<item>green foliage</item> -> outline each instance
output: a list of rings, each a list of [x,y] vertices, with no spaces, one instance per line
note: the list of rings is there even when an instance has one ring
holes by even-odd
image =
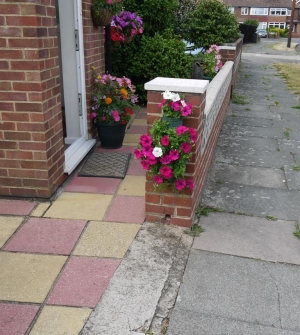
[[[277,32],[277,33],[279,32],[280,37],[286,37],[288,34],[288,29],[272,28],[268,28],[267,31],[270,32]]]
[[[178,7],[177,0],[138,0],[140,1],[132,0],[123,0],[123,4],[126,10],[132,12],[137,12],[141,17],[143,21],[144,31],[144,36],[154,36],[158,32],[162,32],[166,29],[170,27],[173,31],[176,20],[175,13]]]
[[[248,19],[246,20],[245,20],[244,24],[247,25],[253,26],[257,28],[259,24],[259,21],[255,19]]]
[[[219,1],[217,0],[201,0],[196,6],[195,10],[191,12],[187,21],[184,25],[183,38],[190,42],[195,44],[196,47],[203,47],[207,49],[213,44],[221,45],[221,44],[234,41],[239,35],[239,24],[235,16],[229,12],[228,7]]]
[[[193,237],[197,237],[198,236],[203,232],[205,231],[205,229],[201,227],[201,226],[197,224],[193,224],[191,228],[189,229],[191,230],[184,230],[184,233],[188,234]]]
[[[191,13],[195,8],[198,0],[178,0],[178,7],[176,11],[176,21],[175,30],[176,34],[183,35],[184,27]]]
[[[178,38],[177,38],[169,31],[162,35],[157,33],[154,37],[145,36],[135,37],[133,41],[125,45],[113,45],[113,75],[130,77],[132,81],[136,86],[140,101],[146,101],[146,94],[144,88],[145,83],[157,77],[190,78],[193,59],[190,55],[185,54],[185,44]]]

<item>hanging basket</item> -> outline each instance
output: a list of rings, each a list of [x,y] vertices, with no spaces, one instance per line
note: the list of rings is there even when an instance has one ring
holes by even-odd
[[[113,16],[113,13],[106,9],[102,9],[104,8],[99,9],[99,15],[98,13],[96,14],[92,6],[91,10],[93,25],[96,26],[106,26],[110,24]]]

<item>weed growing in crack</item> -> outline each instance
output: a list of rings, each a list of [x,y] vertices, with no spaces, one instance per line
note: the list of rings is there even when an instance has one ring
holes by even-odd
[[[270,215],[268,215],[267,214],[266,219],[273,221],[277,221],[279,219],[275,217]]]
[[[296,164],[293,165],[293,170],[296,171],[300,171],[300,166]]]
[[[296,231],[293,233],[295,237],[297,237],[300,241],[300,231],[299,224],[297,221],[295,224]]]
[[[188,229],[183,232],[187,234],[188,234],[193,237],[197,237],[198,236],[203,232],[205,231],[205,229],[201,227],[201,226],[197,224],[193,224],[191,228],[188,231]]]
[[[234,92],[233,91],[232,98],[232,103],[237,104],[239,104],[244,105],[248,103],[247,101],[247,97],[244,95],[240,95]]]

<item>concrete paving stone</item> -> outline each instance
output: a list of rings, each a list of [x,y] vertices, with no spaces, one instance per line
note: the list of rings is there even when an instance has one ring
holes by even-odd
[[[238,184],[247,185],[258,186],[270,188],[283,189],[287,189],[287,185],[282,181],[285,180],[285,175],[283,171],[279,169],[269,168],[264,167],[244,166],[239,166],[228,164],[217,163],[212,166],[209,176],[210,180],[219,183],[230,182]]]
[[[235,104],[231,102],[230,103],[228,108],[233,110],[234,111],[239,111],[237,110],[245,111],[245,110],[249,113],[255,112],[259,112],[262,114],[266,112],[266,111],[270,111],[270,107],[266,106],[264,106],[256,104],[250,106]],[[250,108],[250,111],[249,111],[245,109]]]
[[[230,108],[227,113],[228,116],[237,115],[238,117],[249,118],[253,118],[261,120],[264,119],[270,120],[271,119],[280,119],[280,114],[278,113],[273,112],[272,114],[269,109],[270,108],[265,108],[265,110],[264,111],[260,111],[252,110],[252,106],[244,106],[243,109],[234,108]],[[250,110],[246,109],[249,108],[250,108]]]
[[[76,176],[72,178],[72,179],[65,188],[64,191],[68,192],[89,193],[114,194],[119,186],[122,179],[111,178],[93,177],[82,177]]]
[[[283,167],[285,168],[285,173],[287,182],[287,186],[289,190],[295,190],[300,191],[300,172],[299,170],[295,170],[295,168],[299,168],[299,165],[295,163],[294,164]]]
[[[294,331],[300,332],[300,303],[299,299],[300,293],[300,287],[299,283],[300,273],[300,267],[291,265],[281,264],[266,263],[265,265],[269,272],[271,277],[276,285],[278,292],[278,298],[280,302],[280,312],[281,322],[282,328],[287,329]]]
[[[47,301],[48,304],[94,308],[98,302],[106,288],[111,278],[119,265],[120,260],[112,259],[103,259],[92,257],[82,257],[73,256],[69,260],[58,280]]]
[[[295,162],[299,167],[300,165],[300,154],[295,154],[294,156]]]
[[[0,216],[0,247],[1,249],[6,242],[13,234],[20,225],[24,219],[23,217],[14,217],[4,216]]]
[[[239,321],[215,316],[205,315],[195,312],[187,310],[182,310],[175,307],[171,315],[171,321],[167,331],[167,335],[242,335],[299,335],[299,332],[290,331],[267,326],[263,326],[258,324]]]
[[[130,164],[129,168],[127,172],[127,175],[133,175],[146,176],[146,172],[143,168],[140,162],[141,161],[136,160],[132,160]]]
[[[28,305],[8,303],[0,303],[0,335],[21,335],[25,334],[27,330],[34,318],[36,314],[39,309],[39,306],[33,305]]]
[[[144,126],[138,125],[131,125],[129,129],[127,129],[126,134],[146,134],[147,132],[147,127],[145,124]]]
[[[52,254],[69,255],[74,247],[86,224],[86,221],[80,220],[64,220],[56,219],[34,218],[29,218],[29,219],[8,242],[3,250],[11,251],[41,253]]]
[[[299,205],[300,201],[300,193],[296,191],[283,190],[244,185],[239,185],[228,182],[221,184],[212,183],[208,182],[202,195],[201,205],[223,209],[227,212],[235,212],[262,217],[269,215],[284,220],[293,220],[298,221],[300,218],[300,209]]]
[[[127,134],[126,132],[124,139],[124,145],[132,145],[136,146],[139,142],[141,134]]]
[[[118,195],[114,199],[110,207],[108,212],[104,218],[104,221],[120,222],[127,223],[135,223],[142,224],[145,220],[145,197],[130,196],[126,196]]]
[[[121,148],[117,149],[106,149],[99,146],[99,147],[95,149],[95,152],[115,152],[128,153],[132,153],[133,155],[134,149],[132,146],[133,145],[125,145],[123,142],[123,146]]]
[[[87,308],[78,308],[58,306],[45,306],[43,309],[29,335],[78,335],[83,327],[89,316],[92,310]]]
[[[300,124],[300,110],[298,114],[294,114],[286,112],[280,112],[280,116],[282,120],[286,120],[291,122],[295,122],[297,125]]]
[[[273,123],[270,119],[259,119],[255,118],[245,117],[238,116],[238,114],[234,114],[226,117],[225,123],[228,124],[234,124],[242,126],[262,127],[272,126],[272,122]]]
[[[202,314],[226,318],[252,323],[257,323],[270,327],[274,326],[280,328],[280,320],[278,296],[276,285],[264,263],[265,262],[250,259],[196,250],[192,249],[191,251],[177,299],[176,306],[180,310],[188,310]]]
[[[42,303],[45,299],[51,287],[67,259],[65,256],[47,255],[26,254],[20,253],[0,252],[0,300],[25,302]]]
[[[295,222],[282,220],[272,221],[263,218],[224,213],[209,213],[209,216],[200,216],[200,225],[206,230],[199,237],[195,237],[193,248],[196,249],[244,257],[254,258],[268,261],[289,263],[300,265],[300,243],[293,234],[295,230]]]
[[[185,243],[185,250],[188,252],[191,240],[190,236],[183,234],[183,229],[165,225],[145,223],[141,228],[138,234],[115,274],[96,308],[82,331],[82,335],[109,335],[116,334],[129,335],[145,333],[149,328],[152,320],[157,310],[157,306],[164,292],[169,293],[168,288],[171,284],[169,278],[173,266],[180,268],[177,262],[180,257],[179,248],[180,243]],[[177,291],[178,289],[178,283],[182,274],[176,280]],[[189,240],[184,238],[189,236]],[[168,307],[172,308],[173,304]]]
[[[140,118],[135,118],[132,123],[132,126],[147,126],[147,120],[146,118],[138,119]]]
[[[145,197],[145,190],[146,176],[127,175],[122,181],[119,188],[117,192],[118,195],[137,196]]]
[[[299,111],[300,110],[291,108],[293,105],[295,106],[299,104],[300,103],[294,102],[293,103],[288,105],[289,106],[270,106],[270,111],[273,112],[277,112],[281,114],[284,113],[286,113],[294,115],[299,115]]]
[[[147,119],[147,115],[146,108],[145,109],[143,112],[136,113],[138,114],[136,115],[134,120],[141,119]]]
[[[286,152],[294,154],[300,154],[300,140],[295,140],[279,139],[278,142],[278,146],[280,151]]]
[[[0,198],[0,214],[15,215],[29,215],[30,213],[36,205],[36,202],[25,201],[19,200],[1,200]]]
[[[273,120],[272,122],[274,127],[281,129],[286,128],[291,134],[295,131],[299,130],[300,126],[300,119],[299,117],[299,122],[285,120],[286,119],[277,120]]]
[[[36,207],[31,213],[30,216],[37,217],[42,217],[45,212],[49,207],[52,204],[49,202],[45,202],[43,203],[39,203]]]
[[[233,150],[232,148],[221,147],[217,147],[215,153],[214,160],[221,163],[234,164],[238,166],[250,166],[267,167],[280,169],[283,167],[293,164],[294,160],[292,155],[287,152],[279,152],[275,151],[269,152],[260,152],[256,150],[248,150],[247,152],[243,152],[243,150],[238,148]]]
[[[103,222],[92,221],[89,224],[76,247],[73,253],[75,255],[114,258],[123,258],[129,247],[134,239],[140,228],[140,225],[136,224],[126,224],[110,222]]]
[[[56,199],[44,216],[52,218],[70,219],[93,220],[102,220],[108,208],[113,197],[112,195],[92,194],[64,192]]]

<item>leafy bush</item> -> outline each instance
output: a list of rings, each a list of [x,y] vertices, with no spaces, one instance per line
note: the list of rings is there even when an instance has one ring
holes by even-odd
[[[193,59],[190,55],[185,54],[185,45],[183,41],[175,37],[169,30],[164,34],[156,34],[152,37],[147,36],[135,37],[136,42],[123,45],[113,45],[113,69],[114,75],[130,77],[132,81],[136,86],[141,101],[145,101],[146,97],[144,86],[145,83],[157,77],[190,78]]]
[[[279,31],[280,37],[286,37],[288,34],[288,29],[272,28],[268,28],[268,31],[271,32],[276,32],[278,33]]]
[[[259,21],[255,19],[248,19],[246,20],[245,20],[244,24],[247,25],[253,26],[257,28],[259,25]]]
[[[123,4],[126,11],[136,12],[140,15],[144,23],[144,34],[148,36],[154,36],[156,32],[163,32],[165,29],[170,28],[174,29],[175,25],[175,12],[178,6],[177,0],[138,0],[140,1],[132,0],[123,0]]]
[[[183,34],[184,26],[186,23],[190,14],[195,8],[198,0],[178,0],[178,7],[176,11],[176,21],[175,30],[176,34],[182,35]]]
[[[184,25],[183,38],[192,43],[194,43],[196,47],[203,47],[208,49],[210,45],[215,44],[219,45],[227,42],[231,42],[239,36],[239,24],[235,16],[229,12],[228,6],[225,5],[217,0],[201,0],[196,6],[194,11],[191,12],[187,21]]]

